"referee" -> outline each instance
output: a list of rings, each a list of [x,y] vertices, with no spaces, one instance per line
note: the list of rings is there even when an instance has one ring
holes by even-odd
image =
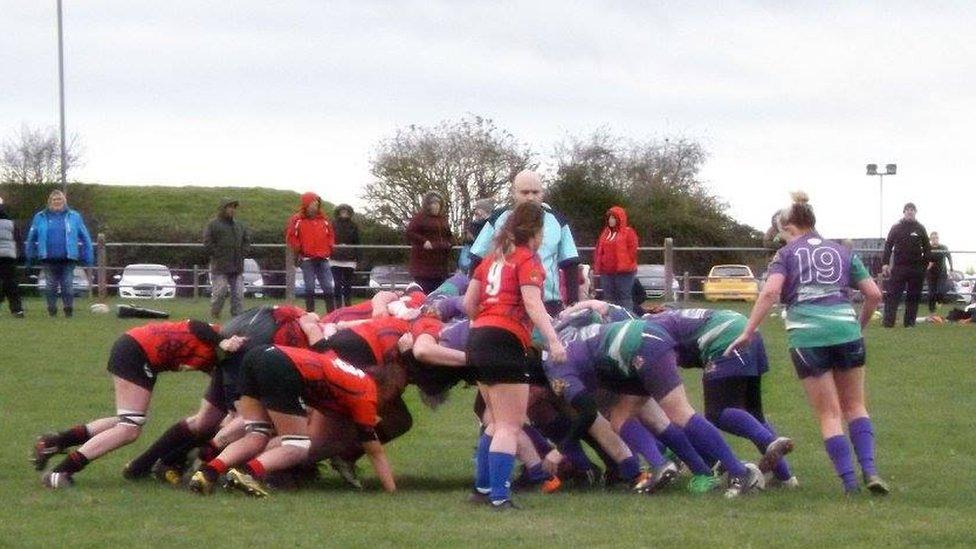
[[[911,327],[915,325],[918,307],[927,267],[931,257],[930,243],[925,227],[916,221],[917,208],[914,203],[908,202],[903,209],[903,218],[890,229],[884,247],[882,272],[886,279],[883,324],[887,329],[895,325],[898,306],[904,293],[905,299],[904,327]]]

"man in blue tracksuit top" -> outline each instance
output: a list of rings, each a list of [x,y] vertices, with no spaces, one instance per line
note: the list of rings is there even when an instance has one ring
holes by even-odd
[[[74,268],[77,264],[92,265],[94,256],[91,238],[80,214],[76,211],[68,208],[66,197],[62,191],[56,190],[49,195],[47,208],[36,213],[33,218],[25,244],[25,255],[28,263],[38,261],[43,264],[47,283],[46,294],[48,312],[50,316],[57,316],[57,298],[59,291],[62,298],[65,317],[71,317],[73,313],[73,278]]]

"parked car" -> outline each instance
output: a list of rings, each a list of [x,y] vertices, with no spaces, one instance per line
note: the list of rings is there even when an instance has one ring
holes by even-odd
[[[73,272],[73,293],[75,297],[86,295],[90,292],[91,286],[91,281],[87,272],[84,267],[76,266]],[[46,272],[42,269],[39,275],[31,275],[31,278],[35,279],[37,283],[37,288],[38,292],[43,293],[47,290]]]
[[[759,291],[759,283],[750,268],[745,265],[717,265],[712,267],[707,278],[704,283],[703,291],[705,299],[709,301],[728,300],[736,300],[755,301]]]
[[[414,282],[413,278],[409,273],[406,266],[400,265],[377,265],[372,268],[370,272],[368,286],[374,291],[382,289],[389,290],[393,289],[398,290],[404,290],[409,285]]]
[[[967,304],[974,302],[974,290],[976,290],[976,275],[969,275],[956,271],[951,271],[949,276],[954,288],[954,292],[950,297],[955,301]]]
[[[660,298],[664,296],[665,292],[665,266],[657,264],[641,264],[637,266],[636,280],[643,288],[647,298]],[[680,291],[680,285],[674,277],[671,284],[672,295],[677,295]]]
[[[180,277],[172,275],[170,269],[164,265],[154,264],[132,264],[125,267],[121,275],[115,275],[114,279],[118,281],[118,293],[121,298],[142,299],[172,299],[176,297],[176,282]]]
[[[251,258],[244,258],[244,270],[243,274],[244,290],[245,295],[252,295],[258,298],[264,297],[264,281],[262,272],[256,260]],[[207,286],[203,291],[206,296],[212,294],[212,276],[208,270],[207,277]]]

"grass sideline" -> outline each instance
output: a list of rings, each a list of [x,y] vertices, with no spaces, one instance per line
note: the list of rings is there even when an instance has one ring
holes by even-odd
[[[798,442],[791,461],[802,487],[795,492],[770,492],[729,502],[719,496],[693,497],[679,491],[648,497],[605,491],[518,496],[525,510],[498,516],[462,503],[470,484],[476,426],[470,411],[473,390],[456,390],[447,404],[435,413],[423,408],[412,388],[407,395],[415,420],[413,430],[388,447],[401,492],[383,495],[367,464],[361,463],[368,487],[362,494],[348,490],[324,467],[321,487],[297,493],[281,493],[260,501],[223,493],[207,499],[148,483],[128,483],[119,474],[124,463],[144,448],[174,420],[194,410],[207,378],[197,373],[165,374],[158,381],[144,435],[135,443],[97,461],[78,476],[75,489],[56,492],[44,490],[26,458],[35,434],[113,413],[112,392],[105,364],[110,346],[120,333],[139,322],[89,314],[86,300],[79,300],[75,319],[48,319],[40,299],[27,300],[28,319],[19,321],[0,311],[0,464],[0,489],[5,507],[0,522],[0,546],[228,546],[248,544],[355,546],[561,545],[804,546],[972,546],[976,541],[976,438],[972,437],[976,407],[973,350],[976,327],[919,325],[916,329],[883,330],[876,324],[867,332],[869,401],[877,434],[879,468],[893,486],[892,496],[843,498],[786,353],[781,320],[769,319],[764,329],[773,369],[765,379],[765,406],[771,422]],[[178,317],[206,317],[206,301],[154,302]],[[698,371],[685,372],[690,395],[700,402]],[[731,439],[743,458],[755,459],[756,451],[739,439]]]

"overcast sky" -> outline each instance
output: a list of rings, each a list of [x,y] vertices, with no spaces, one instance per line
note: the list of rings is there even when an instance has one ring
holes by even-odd
[[[898,176],[884,179],[884,228],[898,219],[903,202],[917,202],[920,220],[952,248],[976,250],[973,220],[976,102],[976,2],[793,2],[785,0],[745,2],[466,2],[184,1],[150,2],[65,0],[67,124],[83,140],[85,165],[70,176],[88,182],[141,184],[262,186],[317,191],[330,201],[358,204],[374,143],[410,123],[426,125],[472,113],[488,116],[532,146],[544,161],[555,141],[605,125],[620,134],[639,138],[679,136],[700,140],[710,153],[703,175],[712,190],[729,202],[731,216],[763,229],[772,211],[788,201],[788,190],[802,188],[809,192],[823,233],[834,236],[877,236],[879,229],[878,180],[864,175],[864,164],[897,162]],[[55,0],[0,0],[0,133],[6,140],[22,125],[57,125],[57,60]],[[976,264],[976,254],[957,262]]]

